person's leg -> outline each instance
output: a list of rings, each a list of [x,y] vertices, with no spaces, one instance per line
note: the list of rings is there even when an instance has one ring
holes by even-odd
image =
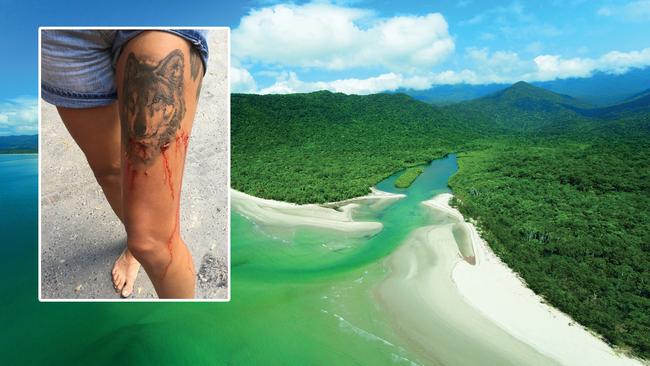
[[[111,207],[120,220],[123,221],[122,212],[120,165],[120,149],[121,137],[119,116],[117,102],[107,106],[77,109],[57,107],[58,112],[70,134],[84,154]],[[114,264],[112,271],[112,278],[115,289],[124,297],[131,295],[140,264],[126,247]]]
[[[192,73],[192,51],[189,42],[173,34],[156,31],[144,32],[127,43],[120,55],[117,65],[117,81],[118,99],[122,131],[122,196],[124,221],[127,232],[127,245],[136,258],[142,263],[160,298],[192,298],[195,291],[195,275],[191,255],[180,235],[180,201],[183,170],[190,135],[197,104],[197,93],[203,73]]]

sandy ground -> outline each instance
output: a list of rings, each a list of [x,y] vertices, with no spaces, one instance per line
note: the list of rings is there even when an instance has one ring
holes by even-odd
[[[391,272],[376,288],[376,296],[378,301],[389,315],[398,333],[412,345],[412,349],[416,350],[432,364],[449,365],[486,365],[549,366],[558,364],[502,329],[464,301],[451,280],[450,273],[458,261],[462,261],[453,229],[464,224],[455,220],[450,220],[438,225],[432,225],[416,229],[407,238],[388,258],[386,263]]]
[[[510,334],[541,352],[565,365],[643,365],[638,361],[618,354],[602,340],[574,321],[567,315],[544,303],[541,298],[528,288],[518,276],[494,254],[471,223],[467,223],[476,259],[476,266],[463,261],[457,261],[452,273],[452,280],[465,301]],[[428,201],[427,205],[440,209],[456,217],[463,217],[459,212],[448,204],[452,194],[441,194]]]
[[[125,246],[125,234],[123,228],[106,201],[87,164],[83,155],[66,130],[53,106],[43,101],[41,115],[42,119],[41,134],[42,141],[41,192],[41,293],[43,299],[118,299],[111,282],[110,273],[114,261]],[[192,253],[197,274],[197,298],[210,299],[225,299],[228,295],[229,262],[228,257],[228,189],[229,103],[227,69],[228,61],[226,30],[215,30],[210,37],[210,57],[208,71],[205,77],[191,138],[183,182],[181,209],[182,235]],[[133,297],[138,299],[157,298],[154,289],[142,268],[135,285]]]
[[[299,205],[290,203],[259,198],[231,189],[232,209],[245,216],[266,224],[287,227],[312,227],[323,228],[362,236],[377,233],[382,229],[382,224],[378,222],[353,221],[351,211],[357,206],[359,201],[369,201],[377,205],[385,205],[405,196],[377,190],[373,188],[372,193],[368,195],[344,201],[322,205],[313,204]]]

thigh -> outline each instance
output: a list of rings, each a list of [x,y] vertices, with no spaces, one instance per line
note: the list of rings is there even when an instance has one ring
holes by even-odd
[[[196,99],[201,77],[192,77],[191,45],[188,41],[174,34],[156,31],[142,33],[128,42],[122,50],[117,63],[117,85],[119,109],[121,124],[123,191],[123,203],[126,227],[128,235],[138,235],[151,242],[171,241],[178,229],[180,193],[184,164],[197,103]]]
[[[67,129],[86,157],[92,169],[95,174],[109,173],[120,169],[120,159],[121,130],[117,102],[106,106],[80,109],[76,109],[61,107],[57,107],[59,114]]]

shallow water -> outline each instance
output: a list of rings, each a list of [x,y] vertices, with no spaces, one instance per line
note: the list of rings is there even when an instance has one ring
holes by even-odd
[[[389,258],[416,229],[431,224],[451,224],[455,221],[444,214],[436,214],[419,203],[447,190],[447,179],[458,169],[454,155],[433,162],[409,189],[397,189],[392,186],[397,174],[376,185],[380,190],[407,194],[407,197],[378,211],[364,204],[355,213],[355,219],[381,221],[385,228],[373,237],[357,238],[327,230],[293,229],[267,226],[251,221],[236,213],[232,214],[232,301],[227,303],[157,304],[46,304],[37,302],[36,281],[36,168],[35,157],[21,169],[4,168],[0,173],[15,172],[17,182],[1,186],[7,191],[23,186],[24,193],[12,205],[20,204],[17,215],[28,215],[21,233],[16,234],[15,244],[17,276],[11,277],[11,267],[3,267],[2,292],[14,294],[2,298],[3,324],[2,354],[9,364],[117,364],[121,363],[167,365],[190,364],[338,365],[359,364],[375,365],[452,364],[457,365],[470,364],[490,348],[489,343],[473,348],[467,362],[450,362],[447,356],[434,357],[400,328],[400,321],[378,294],[378,286],[388,278]],[[457,349],[471,346],[482,339],[469,329],[456,329],[454,316],[467,318],[451,309],[426,318],[432,325],[447,323],[445,329],[455,329],[457,334],[446,339]],[[501,359],[508,359],[508,350],[500,350]],[[448,277],[443,287],[451,294]],[[446,249],[453,257],[459,249]],[[472,342],[467,342],[467,333],[473,336]],[[18,181],[22,170],[24,182]],[[418,317],[427,315],[415,312]]]

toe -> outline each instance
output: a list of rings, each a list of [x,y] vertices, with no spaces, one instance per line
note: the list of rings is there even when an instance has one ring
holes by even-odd
[[[125,298],[130,297],[133,291],[133,283],[131,282],[127,282],[124,286],[121,292],[121,296]]]
[[[123,287],[125,282],[123,277],[122,276],[118,274],[117,278],[115,282],[115,286],[117,290],[121,290]]]

